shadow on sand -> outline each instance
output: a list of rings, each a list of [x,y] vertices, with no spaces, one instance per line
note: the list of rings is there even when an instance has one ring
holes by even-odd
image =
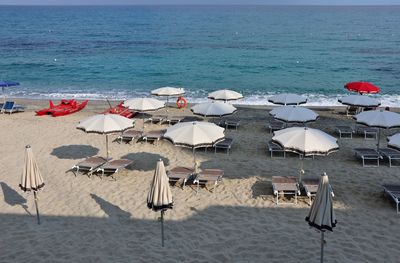
[[[28,207],[26,203],[27,203],[27,200],[16,191],[5,183],[4,182],[0,182],[1,187],[3,192],[4,197],[4,201],[8,204],[12,206],[21,206],[29,215],[31,214],[27,209]]]
[[[89,145],[68,145],[64,146],[61,146],[57,148],[54,148],[52,152],[51,151],[51,155],[55,156],[60,159],[80,159],[96,155],[99,151],[99,149]]]
[[[129,170],[135,170],[150,171],[155,169],[158,160],[163,160],[165,166],[169,166],[169,159],[162,156],[158,154],[156,154],[145,152],[140,152],[136,153],[130,153],[121,157],[121,158],[128,159],[133,161],[133,164],[126,168]]]

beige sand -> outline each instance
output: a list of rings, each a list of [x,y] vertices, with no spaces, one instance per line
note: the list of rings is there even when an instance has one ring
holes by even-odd
[[[3,199],[0,203],[0,262],[283,262],[319,262],[319,233],[309,228],[304,219],[309,209],[307,197],[301,197],[298,204],[283,204],[277,207],[274,203],[270,181],[273,175],[298,175],[300,158],[272,159],[266,154],[266,143],[271,137],[264,127],[269,117],[266,110],[261,107],[241,107],[236,115],[242,119],[242,124],[238,131],[227,131],[226,135],[236,139],[231,155],[199,152],[198,157],[202,167],[224,168],[225,176],[215,195],[202,188],[198,194],[189,186],[184,189],[174,187],[172,191],[175,202],[175,208],[167,212],[165,217],[166,247],[161,249],[159,215],[146,208],[146,198],[156,161],[160,158],[167,160],[167,168],[177,165],[192,166],[192,156],[189,150],[174,147],[168,142],[160,142],[157,146],[148,143],[124,144],[112,143],[110,147],[111,154],[114,158],[127,157],[135,161],[132,168],[117,175],[117,181],[95,177],[77,176],[65,172],[86,156],[105,153],[105,141],[102,135],[86,134],[75,128],[79,120],[92,115],[107,106],[105,102],[90,103],[86,109],[77,114],[57,118],[47,117],[35,117],[33,111],[45,105],[43,101],[22,101],[29,104],[28,112],[9,115],[0,115],[0,165],[1,173],[0,177]],[[385,182],[400,182],[399,168],[389,168],[385,162],[378,168],[363,168],[353,155],[352,148],[363,146],[374,147],[374,142],[358,137],[351,140],[340,140],[340,151],[327,157],[318,157],[314,160],[304,160],[306,176],[327,172],[336,195],[334,201],[338,224],[334,232],[326,235],[326,262],[398,262],[400,228],[393,204],[382,197],[381,184]],[[33,195],[22,193],[18,188],[22,167],[24,148],[27,143],[31,145],[46,183],[45,189],[40,192],[40,208],[42,216],[42,225],[36,225]],[[313,126],[333,134],[335,124],[354,124],[353,120],[348,119],[334,111],[319,111],[321,118]],[[170,114],[190,114],[188,110],[184,112],[173,109]],[[162,128],[158,125],[146,125],[146,130]]]

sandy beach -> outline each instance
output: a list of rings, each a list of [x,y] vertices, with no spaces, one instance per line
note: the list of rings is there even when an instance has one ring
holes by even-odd
[[[117,180],[66,173],[72,166],[88,156],[105,155],[105,139],[103,135],[85,133],[75,128],[79,121],[107,109],[107,103],[102,101],[90,102],[84,110],[75,114],[58,118],[34,116],[34,111],[48,105],[46,101],[16,100],[28,107],[26,112],[0,116],[0,157],[0,178],[3,200],[0,204],[0,262],[241,262],[319,262],[320,235],[304,221],[310,207],[307,196],[300,196],[298,204],[286,198],[276,207],[270,177],[280,175],[299,176],[300,160],[295,154],[283,159],[270,157],[266,150],[266,144],[272,136],[265,127],[270,117],[265,106],[239,106],[235,117],[242,119],[238,130],[226,130],[226,136],[235,139],[231,154],[198,151],[197,158],[201,168],[222,168],[225,172],[222,183],[218,185],[215,194],[203,188],[196,194],[195,187],[172,187],[175,208],[166,212],[165,221],[166,246],[161,249],[159,214],[147,209],[146,198],[157,160],[164,159],[167,169],[176,166],[193,166],[192,151],[174,146],[169,142],[121,144],[114,142],[109,144],[112,158],[127,158],[134,161],[132,166],[116,175]],[[398,262],[399,247],[399,218],[392,203],[383,197],[382,183],[399,183],[399,169],[382,162],[379,168],[362,167],[360,160],[355,158],[352,149],[356,147],[375,147],[376,141],[356,136],[351,139],[339,139],[340,150],[326,157],[309,158],[304,161],[305,176],[319,176],[323,171],[327,173],[335,193],[334,206],[338,223],[333,233],[326,234],[327,245],[325,249],[326,262]],[[36,225],[33,193],[23,193],[18,187],[24,159],[24,146],[31,145],[46,184],[45,188],[39,193],[42,224]],[[340,113],[344,108],[314,108],[321,117],[309,125],[335,136],[334,127],[340,124],[354,125],[355,121]],[[171,108],[167,114],[187,116],[192,115],[188,109],[182,110]],[[145,130],[166,128],[166,125],[146,124]],[[386,146],[386,135],[395,133],[395,129],[382,133],[381,142]],[[136,119],[137,127],[141,127],[141,119]],[[164,109],[155,114],[166,114]]]

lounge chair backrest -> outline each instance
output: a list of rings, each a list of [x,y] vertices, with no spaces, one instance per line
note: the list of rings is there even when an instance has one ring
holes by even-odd
[[[12,110],[14,108],[15,102],[13,101],[6,101],[6,102],[3,107],[4,110]]]

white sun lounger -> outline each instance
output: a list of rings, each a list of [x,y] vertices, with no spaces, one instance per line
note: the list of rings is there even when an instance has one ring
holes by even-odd
[[[385,184],[384,186],[383,184],[384,194],[392,199],[396,204],[396,211],[398,215],[399,213],[400,195],[400,185],[389,184]]]
[[[396,166],[391,162],[395,160],[400,160],[400,151],[394,149],[388,148],[383,148],[378,150],[382,158],[387,158],[389,162],[389,166],[391,167]],[[399,166],[399,165],[395,165],[397,166]]]
[[[352,136],[354,132],[354,129],[352,127],[344,125],[339,125],[335,127],[336,132],[338,133],[340,138],[348,138],[352,139]]]
[[[363,167],[369,166],[370,167],[379,167],[379,159],[381,159],[382,158],[380,154],[374,149],[368,148],[355,148],[354,150],[355,156],[361,158]],[[376,161],[376,165],[368,165],[367,166],[366,161]]]
[[[295,204],[297,204],[297,196],[300,195],[300,191],[298,182],[296,178],[295,177],[283,176],[273,176],[272,178],[272,182],[273,192],[276,197],[276,205],[278,205],[279,200],[279,196],[280,194],[287,195],[294,195],[295,199]]]

